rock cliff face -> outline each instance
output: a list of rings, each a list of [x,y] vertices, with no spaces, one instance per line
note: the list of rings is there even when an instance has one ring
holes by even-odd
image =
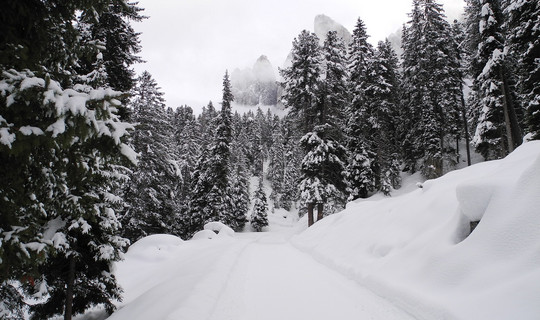
[[[274,68],[266,56],[263,55],[258,58],[252,68],[247,68],[242,70],[236,69],[232,72],[231,77],[232,92],[237,104],[246,105],[252,106],[260,104],[261,105],[275,105],[277,102],[277,86]]]
[[[320,40],[321,44],[325,41],[326,36],[329,31],[336,31],[338,36],[342,38],[346,45],[350,45],[352,34],[342,25],[338,23],[329,17],[325,15],[321,14],[316,16],[314,22],[314,32]]]
[[[314,22],[314,32],[319,39],[321,47],[322,46],[326,38],[327,33],[330,31],[336,31],[338,36],[342,38],[347,46],[350,44],[352,38],[352,34],[342,25],[324,14],[320,14],[315,17]],[[283,63],[283,67],[286,68],[290,66],[292,61],[292,52],[287,57],[285,62]]]

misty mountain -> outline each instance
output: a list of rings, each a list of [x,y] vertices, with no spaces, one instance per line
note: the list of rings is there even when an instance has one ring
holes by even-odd
[[[237,68],[232,72],[231,77],[232,92],[236,103],[243,105],[275,105],[277,102],[277,90],[276,75],[273,66],[264,54],[257,59],[252,68],[246,68],[241,70]]]
[[[343,39],[347,46],[351,41],[351,33],[342,25],[324,14],[320,14],[315,17],[314,24],[314,32],[320,40],[321,45],[323,44],[327,34],[330,31],[336,31],[338,36]]]

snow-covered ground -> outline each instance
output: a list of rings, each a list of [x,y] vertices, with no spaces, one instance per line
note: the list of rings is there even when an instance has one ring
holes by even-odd
[[[298,222],[279,210],[270,215],[271,226],[263,233],[232,233],[224,231],[210,239],[204,238],[186,241],[167,235],[154,235],[141,240],[131,246],[123,261],[116,264],[116,274],[125,291],[125,299],[109,320],[143,319],[207,319],[211,320],[238,319],[372,319],[539,319],[540,313],[540,142],[530,142],[520,147],[506,159],[478,164],[423,183],[422,188],[414,187],[416,177],[409,177],[405,190],[391,197],[376,197],[351,203],[344,212],[325,218],[304,232],[304,218]],[[469,221],[479,219],[480,223],[470,235]]]

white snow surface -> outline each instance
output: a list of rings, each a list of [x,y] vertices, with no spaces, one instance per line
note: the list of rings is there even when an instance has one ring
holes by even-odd
[[[214,320],[293,319],[473,319],[477,320],[518,319],[537,319],[540,314],[540,213],[540,141],[525,143],[505,159],[483,163],[452,172],[438,179],[423,182],[422,188],[413,187],[419,176],[411,176],[404,190],[389,197],[378,196],[350,203],[343,212],[327,217],[305,231],[305,217],[297,221],[278,209],[269,214],[270,226],[260,233],[246,232],[219,238],[214,232],[220,226],[213,224],[201,233],[201,239],[185,241],[171,235],[154,235],[134,243],[125,255],[125,260],[115,264],[115,274],[125,292],[123,301],[109,319],[113,320],[160,319]],[[475,230],[469,236],[469,221],[481,219]],[[202,233],[215,235],[210,239]]]
[[[423,188],[400,196],[381,200],[365,200],[350,204],[345,211],[327,218],[292,240],[296,246],[409,312],[419,319],[538,319],[540,312],[540,242],[540,213],[540,141],[525,143],[503,160],[487,162],[452,172],[436,180],[429,180],[423,183]],[[469,221],[482,219],[474,231],[469,235]]]

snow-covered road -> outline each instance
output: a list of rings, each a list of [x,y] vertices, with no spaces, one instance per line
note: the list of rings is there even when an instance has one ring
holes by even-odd
[[[337,319],[343,320],[350,319],[413,319],[409,315],[393,306],[390,303],[329,268],[319,263],[310,256],[294,248],[279,234],[270,234],[259,236],[242,251],[209,319],[214,320],[274,320],[301,319],[320,320]]]
[[[172,236],[158,235],[146,238],[132,246],[126,255],[126,259],[117,265],[117,276],[125,291],[125,301],[109,319],[116,320],[154,319],[183,320],[271,320],[364,319],[401,320],[413,318],[390,303],[337,272],[327,267],[291,245],[283,233],[267,232],[263,233],[237,233],[234,237],[182,241]]]

